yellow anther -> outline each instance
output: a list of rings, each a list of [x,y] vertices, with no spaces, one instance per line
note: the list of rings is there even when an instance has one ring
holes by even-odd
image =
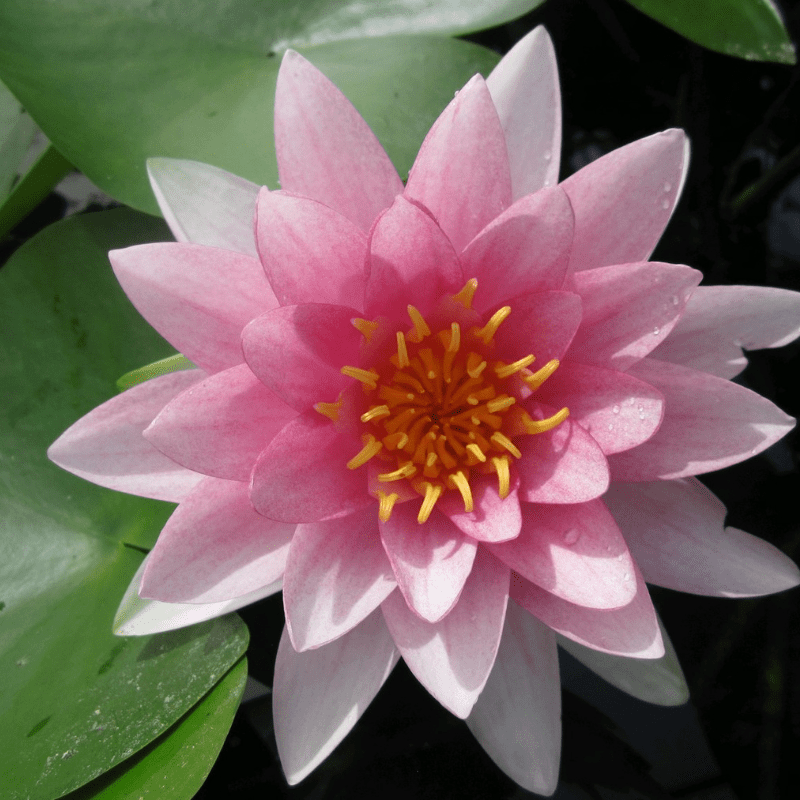
[[[509,461],[507,456],[500,456],[491,458],[491,462],[498,476],[498,493],[501,499],[505,499],[508,495],[510,490],[510,484]]]
[[[421,342],[424,337],[430,335],[431,331],[421,313],[413,305],[407,305],[407,311],[414,327],[413,332],[408,335],[409,340],[416,343]]]
[[[397,432],[388,435],[382,439],[383,443],[386,448],[391,450],[402,449],[408,441],[408,435],[403,432]]]
[[[396,333],[398,357],[398,367],[402,369],[409,366],[409,361],[405,338],[403,332],[399,331]]]
[[[447,347],[447,351],[454,354],[458,352],[460,345],[460,324],[454,321],[451,325],[450,341]]]
[[[511,306],[504,306],[497,310],[483,328],[476,328],[471,331],[476,337],[482,339],[486,345],[491,344],[493,338],[499,327],[502,323],[511,313]]]
[[[465,512],[472,512],[474,507],[472,492],[467,478],[463,471],[459,471],[449,476],[449,480],[459,491],[464,502]]]
[[[569,409],[565,407],[549,418],[538,420],[534,420],[526,414],[522,419],[523,424],[527,433],[532,434],[539,434],[550,430],[564,421],[569,415]]]
[[[467,373],[471,378],[476,379],[480,376],[481,372],[486,368],[487,363],[479,354],[472,352],[468,355],[467,364]]]
[[[384,422],[384,426],[388,433],[395,433],[410,422],[418,412],[413,408],[408,408],[399,414],[391,419]]]
[[[523,378],[524,381],[530,389],[534,391],[540,387],[553,373],[559,366],[560,362],[556,359],[552,359],[542,367],[531,375]]]
[[[371,408],[360,417],[361,421],[366,423],[367,422],[380,419],[390,415],[391,411],[387,405],[379,405]]]
[[[429,482],[424,482],[425,494],[418,516],[418,521],[420,524],[426,522],[430,516],[436,502],[445,489],[442,485]]]
[[[357,367],[347,366],[343,366],[340,371],[345,375],[361,382],[371,389],[376,389],[379,376],[375,370],[365,370]]]
[[[477,406],[480,402],[479,398],[474,394],[470,394],[467,398],[467,401],[470,405]]]
[[[451,469],[456,466],[457,462],[456,460],[445,448],[448,442],[448,438],[444,435],[440,435],[434,444],[436,452],[446,469]]]
[[[478,462],[484,463],[487,459],[486,456],[479,446],[478,444],[472,443],[466,446],[466,450],[470,453],[475,460],[476,464]]]
[[[515,397],[502,395],[486,403],[486,407],[491,414],[508,408],[516,402]]]
[[[510,364],[504,364],[500,362],[494,367],[494,370],[499,379],[505,379],[527,367],[534,362],[535,357],[531,354]]]
[[[426,377],[430,380],[434,380],[437,376],[437,371],[438,363],[434,357],[433,352],[430,348],[426,348],[419,351],[419,356],[424,366]]]
[[[359,318],[355,318],[351,320],[351,324],[363,335],[367,342],[370,342],[373,334],[380,324],[376,321]]]
[[[371,435],[364,436],[364,448],[346,464],[349,469],[355,469],[362,466],[383,449],[383,443]]]
[[[472,277],[456,295],[453,295],[453,299],[463,305],[467,309],[471,309],[473,298],[478,286],[478,280]]]
[[[379,519],[384,522],[387,522],[390,518],[394,506],[399,498],[398,494],[393,492],[388,494],[380,490],[376,490],[374,493],[379,501]]]
[[[511,440],[501,432],[497,431],[491,436],[490,441],[496,445],[506,450],[517,458],[521,458],[521,453]]]
[[[391,472],[387,473],[378,474],[377,477],[380,482],[390,482],[410,477],[417,473],[417,467],[409,461],[397,469]]]
[[[343,405],[343,400],[342,398],[332,403],[319,402],[314,405],[314,409],[319,413],[327,417],[335,422],[338,421],[340,411]]]

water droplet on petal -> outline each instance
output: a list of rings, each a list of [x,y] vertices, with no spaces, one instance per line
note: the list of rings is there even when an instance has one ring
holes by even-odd
[[[656,325],[653,329],[653,334],[654,336],[658,336],[660,333],[661,332],[659,327],[657,326]]]
[[[609,423],[608,426],[608,430],[611,431],[613,430],[613,424]]]
[[[671,183],[667,182],[663,183],[663,188],[664,192],[668,192],[670,191],[672,187]]]
[[[668,199],[664,199],[661,204],[663,209],[669,209],[670,205],[670,201]]]
[[[612,412],[615,414],[619,414],[620,413],[620,409],[619,405],[614,405],[612,408]]]
[[[623,580],[626,582],[630,582],[632,577],[630,573],[626,571],[623,575]]]
[[[564,532],[563,537],[564,543],[569,546],[573,545],[577,542],[580,537],[581,533],[579,529],[572,528]]]
[[[677,295],[673,295],[672,294],[671,301],[674,307],[675,306],[679,305],[680,300],[678,296]]]
[[[543,157],[545,161],[550,161],[552,157],[552,153],[548,150],[543,153]]]

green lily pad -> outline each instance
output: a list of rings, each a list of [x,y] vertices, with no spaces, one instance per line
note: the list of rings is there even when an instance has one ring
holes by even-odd
[[[160,737],[137,754],[87,785],[68,795],[64,800],[191,800],[207,776],[223,744],[240,701],[247,677],[247,662],[243,658],[228,673],[196,706]]]
[[[536,3],[480,2],[393,2],[388,13],[384,4],[344,3],[339,0],[272,0],[235,0],[221,5],[214,0],[122,0],[112,3],[101,0],[8,0],[0,5],[0,75],[63,155],[106,192],[135,208],[157,212],[145,171],[145,158],[156,156],[188,158],[214,164],[263,185],[278,186],[271,129],[274,88],[282,50],[295,45],[339,86],[366,118],[402,174],[408,171],[426,131],[453,95],[475,72],[489,73],[499,56],[477,45],[440,36],[393,36],[354,39],[366,33],[404,34],[430,30],[456,32],[523,13]]]
[[[750,60],[769,61],[790,64],[796,63],[796,55],[794,47],[773,0],[668,0],[627,0],[635,7],[690,40],[718,52]]]

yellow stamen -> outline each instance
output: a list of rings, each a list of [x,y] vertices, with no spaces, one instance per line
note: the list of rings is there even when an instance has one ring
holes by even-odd
[[[431,331],[421,313],[413,305],[407,305],[407,312],[412,322],[414,329],[412,333],[408,335],[409,340],[416,343],[421,342],[424,337],[430,335]]]
[[[367,342],[370,342],[373,334],[380,324],[376,321],[359,318],[351,318],[351,324],[363,335]]]
[[[478,286],[478,280],[472,277],[465,285],[453,298],[457,302],[461,303],[466,309],[471,309],[473,297]]]
[[[464,502],[465,512],[472,512],[474,507],[472,492],[466,476],[462,470],[450,475],[450,480],[454,486],[458,489]]]
[[[447,436],[441,434],[437,439],[434,446],[437,454],[446,469],[451,469],[457,465],[457,461],[449,454],[445,448],[448,441]]]
[[[383,442],[386,448],[391,450],[402,449],[408,441],[408,435],[403,432],[397,432],[388,435],[382,439]]]
[[[383,443],[379,441],[373,436],[368,434],[364,439],[364,446],[360,452],[349,461],[347,463],[347,467],[352,470],[364,465],[368,461],[383,449]]]
[[[379,519],[384,522],[387,522],[390,518],[394,506],[399,498],[398,494],[393,492],[388,494],[376,489],[375,494],[379,502]]]
[[[503,448],[517,458],[521,458],[521,451],[514,445],[512,441],[501,432],[497,431],[491,436],[490,441],[499,447]]]
[[[363,383],[371,389],[376,389],[379,376],[375,370],[365,370],[357,367],[347,366],[343,366],[340,370],[342,374],[357,380]]]
[[[515,397],[502,395],[490,401],[486,404],[486,408],[493,414],[497,412],[508,408],[516,402]]]
[[[441,485],[428,482],[424,482],[425,494],[418,516],[418,521],[420,524],[426,522],[430,516],[436,502],[443,492],[445,488]]]
[[[486,462],[487,459],[484,453],[476,443],[472,443],[466,446],[466,450],[473,456],[476,461],[481,463]]]
[[[511,312],[511,306],[504,306],[497,310],[483,328],[476,328],[471,331],[476,337],[482,339],[486,345],[491,344],[494,336],[502,322],[508,317]]]
[[[486,368],[487,362],[478,354],[474,352],[471,352],[468,357],[467,362],[467,373],[471,378],[476,379],[480,376],[481,372]]]
[[[360,417],[361,421],[366,423],[367,422],[383,418],[390,415],[391,411],[387,405],[379,405],[371,408]]]
[[[319,413],[329,418],[334,422],[338,422],[339,414],[343,405],[343,399],[341,398],[332,403],[319,402],[314,405],[314,409]]]
[[[505,365],[500,362],[493,368],[496,374],[501,380],[509,377],[513,374],[527,367],[534,362],[535,357],[531,354],[510,364]]]
[[[413,476],[417,471],[416,466],[410,462],[407,462],[397,469],[391,472],[387,473],[378,474],[377,477],[380,482],[390,482]]]
[[[510,484],[509,461],[507,456],[492,457],[491,462],[498,476],[498,493],[501,499],[505,499],[508,495],[510,490]]]
[[[559,366],[560,362],[556,359],[552,359],[533,374],[523,378],[524,381],[530,389],[534,391],[540,387],[553,373]]]
[[[523,424],[527,433],[532,434],[542,433],[550,430],[564,421],[569,415],[569,409],[565,407],[549,418],[538,420],[534,420],[526,414],[522,417]]]
[[[405,338],[403,332],[399,331],[396,334],[398,357],[398,362],[397,366],[402,369],[403,368],[409,366],[409,361]]]

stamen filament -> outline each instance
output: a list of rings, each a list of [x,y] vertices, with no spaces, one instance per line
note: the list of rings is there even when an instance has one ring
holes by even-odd
[[[476,337],[481,339],[487,345],[491,344],[494,336],[501,324],[511,313],[511,306],[504,306],[497,310],[483,328],[475,328],[471,331]]]
[[[495,373],[501,380],[509,377],[513,374],[527,367],[534,362],[535,357],[531,354],[510,364],[502,364],[500,361],[494,368]]]
[[[364,446],[360,452],[349,461],[347,463],[347,467],[352,470],[362,466],[374,456],[383,449],[383,443],[379,441],[373,436],[368,434],[365,438]]]
[[[377,479],[381,482],[391,482],[413,476],[417,471],[417,467],[409,461],[397,469],[391,472],[378,474]]]
[[[516,458],[521,458],[521,451],[516,447],[512,441],[501,432],[497,431],[491,436],[490,441],[496,445],[506,450]]]
[[[558,359],[552,359],[542,367],[531,375],[523,378],[527,386],[533,391],[539,388],[555,371],[559,367],[560,363]]]
[[[373,334],[379,326],[379,322],[372,320],[368,320],[360,318],[351,318],[351,324],[363,335],[367,342],[370,342]]]
[[[453,295],[453,300],[460,303],[467,309],[471,309],[474,296],[478,286],[478,280],[472,277],[456,295]]]
[[[394,506],[399,498],[398,494],[393,492],[388,494],[376,489],[375,494],[379,501],[379,519],[384,522],[387,522],[390,518]]]
[[[467,373],[471,378],[476,379],[480,376],[481,372],[486,368],[487,363],[479,354],[472,352],[468,354],[467,365]]]
[[[386,448],[390,450],[401,449],[405,446],[408,441],[408,435],[403,432],[396,432],[386,436],[382,440]]]
[[[527,433],[532,434],[542,433],[550,430],[558,425],[566,419],[569,415],[569,411],[566,406],[550,417],[540,420],[534,420],[526,414],[523,416],[522,421]]]
[[[371,389],[376,389],[379,376],[375,370],[365,370],[357,367],[347,366],[343,366],[340,370],[342,374],[357,380],[363,383]]]
[[[396,334],[398,355],[398,367],[402,369],[409,366],[409,359],[406,344],[405,337],[402,331],[398,331]]]
[[[498,493],[501,499],[505,499],[508,495],[510,490],[510,482],[509,461],[507,456],[492,457],[491,462],[498,476]]]
[[[320,414],[329,418],[334,422],[338,422],[339,414],[343,405],[343,399],[341,398],[334,402],[330,403],[322,402],[316,403],[313,408]]]
[[[421,342],[423,338],[431,334],[430,329],[422,315],[413,305],[407,305],[407,311],[414,327],[413,332],[408,337],[411,341],[417,343]]]
[[[472,512],[474,508],[474,503],[470,485],[466,476],[462,470],[450,475],[450,481],[459,491],[464,502],[465,512]]]
[[[486,408],[493,414],[497,412],[508,408],[516,402],[515,398],[511,396],[502,396],[502,395],[486,403]]]
[[[418,521],[420,524],[426,522],[430,516],[436,502],[445,489],[442,485],[429,482],[424,482],[425,494],[418,516]]]
[[[486,462],[487,459],[485,454],[477,444],[472,443],[466,446],[466,450],[470,453],[475,460],[474,464],[478,462],[482,463]]]
[[[371,408],[360,417],[361,421],[366,423],[367,422],[376,420],[388,416],[392,413],[387,405],[379,405]]]

